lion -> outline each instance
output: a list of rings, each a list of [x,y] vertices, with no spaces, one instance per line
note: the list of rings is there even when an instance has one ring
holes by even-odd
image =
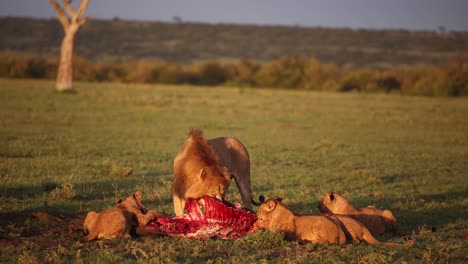
[[[400,244],[389,242],[382,242],[377,240],[372,234],[363,224],[351,217],[344,215],[340,215],[325,213],[324,216],[325,216],[334,222],[339,225],[345,234],[348,243],[359,243],[363,240],[372,245],[376,245],[379,244],[395,246]]]
[[[173,164],[174,179],[172,187],[174,210],[176,216],[182,216],[186,198],[196,198],[207,195],[223,200],[233,177],[240,193],[245,208],[252,210],[252,202],[250,176],[250,158],[247,150],[239,140],[231,137],[221,137],[208,140],[205,139],[201,130],[192,130],[189,137],[185,142],[176,156]]]
[[[321,213],[329,213],[349,216],[362,223],[375,237],[386,233],[389,234],[397,234],[399,231],[398,222],[390,210],[382,210],[372,206],[357,209],[341,195],[335,192],[327,193],[318,206]]]
[[[138,190],[136,193],[127,197],[123,200],[117,201],[117,205],[115,207],[107,209],[99,213],[92,211],[87,214],[84,223],[84,231],[87,236],[83,237],[80,241],[90,241],[96,239],[125,238],[131,238],[131,233],[134,234],[138,226],[145,226],[152,220],[160,216],[156,210],[147,211],[142,202],[141,194]]]
[[[283,204],[279,198],[275,199],[270,198],[260,205],[257,214],[257,220],[254,225],[255,228],[264,229],[275,232],[284,233],[286,240],[311,242],[315,244],[346,244],[346,236],[340,225],[323,215],[296,215],[292,212]]]

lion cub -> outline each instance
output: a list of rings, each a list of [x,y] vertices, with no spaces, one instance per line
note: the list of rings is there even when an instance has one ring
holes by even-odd
[[[400,244],[395,243],[378,241],[364,225],[356,220],[348,216],[344,215],[338,215],[326,213],[322,215],[325,216],[340,226],[344,232],[349,243],[359,243],[363,240],[370,244],[374,245],[381,244],[395,246]]]
[[[329,213],[348,216],[353,218],[361,223],[375,236],[381,235],[387,233],[397,234],[399,229],[397,221],[390,210],[382,210],[372,206],[357,209],[351,204],[340,194],[333,192],[327,193],[318,206],[321,213]]]
[[[81,241],[90,241],[94,239],[125,238],[131,238],[130,232],[135,232],[135,229],[139,226],[146,226],[148,222],[160,216],[156,210],[150,210],[148,213],[142,202],[141,194],[138,190],[135,194],[127,197],[123,200],[119,200],[114,208],[107,209],[99,213],[92,211],[87,214],[84,223],[84,232],[88,235],[81,239]]]
[[[266,229],[275,232],[279,232],[284,233],[286,239],[291,240],[308,241],[317,244],[346,244],[346,237],[340,226],[325,216],[321,215],[306,215],[298,216],[291,212],[281,201],[281,199],[268,199],[262,204],[260,206],[257,213],[257,220],[254,225],[255,228]]]

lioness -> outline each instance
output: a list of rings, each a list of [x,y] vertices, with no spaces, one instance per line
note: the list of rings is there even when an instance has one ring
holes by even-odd
[[[172,188],[174,208],[174,212],[178,216],[183,214],[186,198],[196,198],[207,195],[220,199],[224,199],[227,189],[234,177],[244,205],[248,209],[252,210],[251,195],[250,172],[250,160],[248,152],[241,142],[235,138],[223,137],[207,140],[205,139],[201,130],[192,130],[189,137],[183,145],[175,158],[173,167],[174,177]]]
[[[81,241],[90,241],[95,239],[124,238],[131,238],[130,233],[134,233],[136,228],[139,226],[146,226],[148,222],[160,216],[156,210],[147,211],[142,203],[141,194],[138,190],[135,194],[127,197],[123,200],[119,200],[114,208],[107,209],[99,213],[92,211],[87,214],[84,223],[84,232],[88,235],[81,239]]]
[[[340,194],[333,192],[327,193],[318,206],[321,213],[330,213],[349,216],[362,223],[375,236],[381,235],[385,233],[389,233],[396,234],[398,231],[398,223],[390,210],[381,210],[373,206],[357,209],[351,204]]]
[[[298,216],[293,213],[282,203],[280,199],[268,199],[262,204],[260,206],[257,213],[257,220],[254,225],[256,228],[265,229],[275,232],[279,232],[284,233],[286,239],[291,240],[308,241],[317,244],[346,244],[346,238],[345,234],[339,225],[325,216],[321,215],[304,215]]]

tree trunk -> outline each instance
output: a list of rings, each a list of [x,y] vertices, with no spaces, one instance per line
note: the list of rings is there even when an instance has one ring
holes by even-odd
[[[61,48],[60,60],[58,70],[56,85],[56,89],[61,92],[66,91],[73,91],[73,57],[74,39],[76,32],[70,30],[65,33],[66,35],[62,41]]]
[[[56,84],[56,89],[61,92],[68,91],[73,91],[73,60],[74,38],[79,28],[86,23],[89,17],[83,19],[82,17],[86,10],[90,0],[81,0],[79,8],[76,10],[71,4],[71,0],[62,0],[63,9],[56,0],[49,0],[49,2],[55,10],[59,20],[63,27],[65,35],[62,41],[61,48],[60,59],[58,69]],[[66,14],[65,9],[70,17],[68,18]]]

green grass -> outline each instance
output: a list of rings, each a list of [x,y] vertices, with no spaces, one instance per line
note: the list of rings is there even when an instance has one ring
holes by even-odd
[[[468,207],[467,187],[468,155],[468,98],[431,98],[390,95],[321,93],[307,92],[178,86],[77,83],[77,94],[61,94],[54,91],[54,83],[49,81],[0,79],[0,262],[41,263],[94,263],[123,262],[157,263],[186,262],[211,263],[357,262],[368,263],[420,262],[431,263],[468,261],[467,225]],[[210,240],[203,241],[164,237],[142,237],[131,240],[98,241],[84,244],[76,241],[83,235],[68,230],[68,223],[80,224],[87,210],[100,210],[112,206],[115,196],[124,196],[136,190],[142,190],[147,209],[155,208],[166,215],[173,215],[170,189],[172,178],[172,161],[191,128],[202,128],[207,137],[232,136],[240,139],[249,150],[252,162],[252,184],[254,196],[281,197],[292,210],[303,213],[317,213],[316,204],[326,191],[332,190],[346,194],[349,200],[357,206],[373,205],[393,210],[403,230],[415,231],[412,237],[417,243],[412,247],[392,247],[367,245],[331,246],[304,245],[283,241],[281,235],[261,232],[233,241]],[[42,221],[31,217],[32,212],[47,212],[53,218]],[[227,200],[241,201],[234,184],[229,190]],[[385,241],[406,242],[402,237],[380,237]],[[428,231],[434,226],[438,232]]]

